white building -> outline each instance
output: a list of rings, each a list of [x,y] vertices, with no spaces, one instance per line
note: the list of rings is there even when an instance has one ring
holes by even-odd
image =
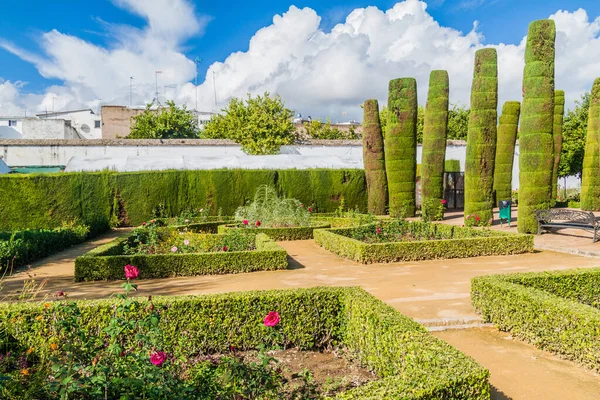
[[[81,138],[86,139],[102,139],[102,129],[101,116],[97,114],[91,109],[81,109],[79,110],[64,111],[58,112],[37,114],[38,118],[47,120],[54,119],[61,119],[67,121],[67,123],[76,130]]]
[[[84,138],[71,126],[69,121],[62,119],[50,119],[46,120],[35,117],[26,117],[0,116],[0,139],[79,139]]]
[[[198,111],[194,111],[195,115],[196,114],[198,126],[198,129],[202,130],[203,129],[205,124],[211,119],[213,115],[217,114],[212,112]]]
[[[0,139],[22,139],[22,131],[23,121],[25,117],[8,116],[2,117],[0,115]]]

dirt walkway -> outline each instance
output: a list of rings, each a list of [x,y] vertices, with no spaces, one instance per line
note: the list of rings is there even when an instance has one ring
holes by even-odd
[[[342,259],[316,246],[313,241],[281,242],[291,258],[290,267],[287,271],[261,272],[233,275],[192,277],[139,281],[139,296],[208,293],[247,290],[320,286],[360,286],[405,314],[429,326],[464,323],[474,325],[481,321],[469,302],[470,278],[481,275],[525,271],[536,271],[599,266],[600,260],[553,252],[544,252],[506,257],[484,257],[467,259],[383,264],[365,266]],[[599,398],[600,378],[592,372],[521,342],[506,339],[507,335],[492,329],[461,329],[434,333],[474,358],[492,372],[491,382],[497,389],[494,399],[584,399]],[[119,282],[72,283],[73,258],[98,244],[108,241],[119,233],[113,233],[84,245],[73,248],[40,263],[33,270],[37,279],[48,279],[45,293],[51,295],[58,290],[66,290],[71,298],[100,298],[121,291]],[[19,289],[26,274],[10,278],[7,284],[9,289]]]

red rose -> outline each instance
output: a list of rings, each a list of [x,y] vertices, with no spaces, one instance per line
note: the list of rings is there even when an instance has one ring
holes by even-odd
[[[65,296],[65,292],[63,291],[58,291],[56,295],[57,297],[61,297]]]
[[[447,201],[444,199],[442,199],[441,202],[443,205],[447,204]]]
[[[312,212],[313,210],[312,206],[311,208],[310,206],[308,209],[309,212]]]
[[[264,320],[264,325],[268,327],[274,327],[278,325],[280,321],[280,318],[278,312],[272,311],[267,314]]]
[[[167,357],[166,353],[162,352],[163,351],[159,351],[157,352],[153,352],[150,357],[150,362],[154,365],[159,367],[166,361]]]
[[[143,226],[145,227],[147,225],[146,222],[143,222],[142,225]]]
[[[228,247],[227,246],[223,246],[222,250],[225,252],[229,251],[228,250]]]
[[[244,219],[242,223],[244,224],[242,225],[248,225],[249,223],[250,222],[246,219]]]
[[[135,266],[127,264],[124,268],[125,275],[128,280],[131,279],[135,279],[137,278],[139,274],[139,270]]]
[[[259,219],[258,221],[256,221],[255,225],[257,226],[255,227],[260,227],[261,226],[261,222]]]
[[[381,234],[381,228],[379,227],[378,226],[376,230],[377,234]]]
[[[478,221],[480,221],[480,217],[478,216],[475,217],[476,221],[480,222]]]

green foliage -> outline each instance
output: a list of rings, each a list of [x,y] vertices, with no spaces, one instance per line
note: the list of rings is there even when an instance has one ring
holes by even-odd
[[[306,240],[313,239],[313,232],[317,229],[329,228],[331,226],[329,222],[310,221],[307,226],[289,227],[269,228],[255,227],[245,227],[241,224],[219,225],[219,234],[224,234],[232,230],[239,231],[245,235],[253,236],[254,235],[263,234],[276,241],[283,241]]]
[[[385,164],[389,195],[389,212],[391,216],[411,217],[415,215],[416,201],[416,152],[417,110],[418,106],[417,99],[417,84],[415,78],[401,78],[390,81],[388,104],[389,108],[385,139]]]
[[[132,118],[131,133],[124,138],[131,139],[167,139],[190,138],[199,138],[196,118],[192,112],[186,109],[185,105],[180,108],[172,101],[167,101],[167,107],[161,107],[157,110],[151,110],[151,104],[148,104],[144,112]]]
[[[449,92],[449,79],[447,71],[434,71],[430,74],[430,84],[424,122],[424,131],[422,155],[421,179],[422,203],[421,207],[423,216],[428,220],[442,220],[444,208],[441,202],[444,197],[444,177],[448,118]]]
[[[17,231],[10,233],[0,233],[0,269],[4,270],[7,267],[16,267],[28,264],[39,259],[53,254],[76,244],[83,242],[87,237],[89,230],[88,226],[77,225],[73,223],[65,224],[59,228],[50,229]]]
[[[577,102],[575,100],[575,110],[569,110],[564,120],[562,137],[563,137],[561,154],[558,175],[559,177],[576,176],[581,176],[583,165],[585,143],[585,139],[587,131],[591,93],[586,91]]]
[[[460,167],[460,160],[451,159],[449,160],[445,160],[445,164],[444,171],[447,172],[461,172]]]
[[[539,273],[526,273],[477,277],[471,281],[471,297],[474,306],[486,321],[492,322],[502,330],[509,331],[514,336],[532,343],[538,347],[559,354],[600,372],[600,350],[597,345],[600,339],[600,310],[598,309],[600,269],[556,271]]]
[[[493,218],[494,197],[493,187],[497,134],[498,73],[496,49],[486,48],[476,51],[471,98],[471,111],[469,121],[465,167],[464,210],[465,215],[477,214],[481,219],[477,225],[487,225]]]
[[[138,266],[140,279],[165,278],[169,277],[240,273],[257,271],[286,269],[288,265],[287,252],[264,234],[252,236],[256,250],[244,251],[230,251],[222,248],[219,252],[189,253],[173,252],[169,254],[138,254],[130,255],[124,254],[124,249],[129,237],[122,237],[89,252],[75,260],[75,281],[116,280],[124,278],[123,267],[128,264]],[[238,238],[224,235],[212,239],[224,245],[234,245],[227,240],[240,240],[245,238]]]
[[[423,222],[398,222],[403,225],[405,231],[413,237],[433,237],[435,240],[408,240],[370,244],[355,238],[377,235],[377,223],[356,228],[322,229],[315,231],[315,242],[320,246],[337,254],[342,257],[366,264],[385,262],[412,261],[436,259],[462,258],[493,255],[500,255],[519,254],[533,251],[533,236],[453,226]]]
[[[273,186],[263,185],[256,189],[252,203],[251,201],[245,206],[240,206],[235,213],[235,219],[239,222],[245,221],[247,227],[256,227],[258,226],[268,228],[295,227],[305,226],[309,225],[311,212],[313,211],[312,206],[305,205],[296,199],[290,198],[280,198],[276,190]]]
[[[583,162],[581,194],[581,206],[583,210],[597,211],[600,210],[600,77],[594,83],[591,94],[590,99],[589,115],[586,138],[585,153]]]
[[[500,201],[511,199],[512,189],[512,175],[515,152],[515,146],[518,130],[520,111],[520,103],[516,101],[507,101],[503,106],[498,128],[495,169],[494,174],[494,190],[496,194],[496,206]]]
[[[271,98],[269,93],[265,92],[263,96],[259,95],[253,98],[249,95],[245,101],[234,97],[230,101],[229,105],[219,114],[213,116],[203,129],[202,135],[207,138],[217,138],[230,139],[242,145],[242,150],[249,154],[277,154],[281,146],[292,144],[295,139],[294,127],[292,122],[293,112],[287,108],[279,95]]]
[[[99,360],[96,365],[105,365],[114,360],[119,367],[129,362],[131,369],[115,368],[115,372],[134,373],[138,377],[132,382],[157,385],[153,392],[164,392],[146,398],[186,398],[184,393],[173,393],[168,377],[178,377],[179,368],[187,362],[196,361],[189,374],[197,389],[213,387],[204,362],[212,359],[206,355],[229,352],[232,346],[241,351],[272,347],[310,349],[344,348],[352,359],[374,371],[380,379],[337,395],[340,399],[396,398],[416,400],[431,400],[445,398],[484,400],[490,397],[489,372],[451,346],[431,335],[420,325],[359,288],[312,288],[306,289],[232,293],[185,297],[160,297],[128,303],[122,299],[77,302],[75,319],[77,331],[98,343],[118,343],[126,346],[124,356]],[[63,321],[70,321],[73,314],[68,303],[53,303],[49,308],[37,303],[23,304],[5,304],[0,307],[0,327],[23,348],[32,348],[44,361],[48,358],[49,342],[67,346],[81,341],[65,329],[57,330],[51,329]],[[158,349],[172,355],[160,368],[144,369],[148,362],[146,347],[136,351],[140,334],[144,345],[155,342]],[[273,309],[279,313],[281,320],[277,334],[271,334],[263,324],[264,317]],[[84,367],[92,365],[96,354],[93,348],[86,353]],[[248,377],[263,373],[254,369],[239,372]],[[112,342],[111,333],[121,326],[124,331]],[[222,367],[231,370],[243,367],[234,361]],[[194,392],[190,398],[206,398]],[[131,321],[131,325],[123,325],[120,321]],[[147,371],[148,379],[139,378]],[[117,314],[117,324],[111,324]],[[139,363],[133,356],[140,355]],[[64,355],[61,347],[58,354]]]
[[[363,126],[363,157],[368,196],[368,211],[373,214],[380,215],[386,214],[388,201],[388,194],[387,181],[385,167],[384,144],[382,130],[379,117],[379,108],[377,100],[366,100],[363,106],[364,111]]]
[[[554,107],[553,137],[554,141],[554,159],[552,181],[552,194],[551,198],[553,207],[555,205],[558,195],[557,191],[558,187],[559,168],[562,150],[564,114],[565,102],[565,94],[563,90],[555,90]]]
[[[314,119],[309,122],[304,122],[304,127],[306,132],[306,136],[312,139],[331,140],[358,139],[353,126],[351,126],[349,131],[346,132],[341,130],[336,127],[332,127],[329,119],[327,119],[325,123],[319,120]]]
[[[532,22],[529,26],[525,56],[525,65],[523,83],[523,99],[519,138],[519,155],[520,190],[518,213],[518,231],[522,233],[537,233],[538,224],[535,215],[535,211],[549,208],[551,205],[554,158],[554,103],[555,47],[556,29],[554,20],[540,20]]]

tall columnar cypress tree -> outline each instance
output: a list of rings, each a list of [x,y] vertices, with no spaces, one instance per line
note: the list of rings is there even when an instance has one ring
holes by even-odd
[[[434,215],[444,197],[443,188],[443,181],[444,175],[448,118],[449,94],[449,79],[447,71],[441,70],[433,70],[430,75],[428,98],[424,118],[421,175],[422,196],[421,200],[423,215]]]
[[[498,82],[497,67],[497,53],[495,49],[487,48],[478,50],[475,55],[474,76],[471,97],[471,109],[468,126],[467,147],[465,171],[465,223],[469,225],[486,225],[490,223],[493,217],[493,188],[494,164],[496,151],[497,127]]]
[[[384,145],[380,121],[378,101],[374,99],[364,101],[363,132],[363,158],[367,185],[368,203],[368,212],[378,215],[382,215],[386,213],[388,198],[387,181],[385,168]]]
[[[522,233],[537,233],[537,221],[535,217],[535,210],[548,209],[551,205],[553,167],[554,163],[554,140],[553,136],[554,114],[554,72],[556,28],[553,20],[539,20],[532,22],[529,26],[525,56],[525,62],[523,86],[523,100],[519,141],[520,149],[520,180],[518,214],[518,231]]]
[[[502,112],[498,127],[494,179],[494,190],[496,194],[496,200],[498,204],[502,200],[510,200],[512,196],[512,174],[516,140],[518,128],[520,111],[520,102],[516,101],[508,101],[503,105]]]
[[[582,175],[581,202],[581,209],[585,210],[596,211],[600,210],[600,113],[600,77],[594,82],[591,95],[584,157]]]
[[[558,173],[562,148],[562,138],[564,114],[565,102],[565,94],[563,90],[555,90],[554,105],[553,139],[554,141],[554,159],[552,181],[552,192],[551,203],[553,206],[556,202],[557,197]]]
[[[415,78],[401,78],[390,81],[388,99],[388,118],[385,139],[385,164],[388,183],[389,197],[389,211],[391,216],[410,217],[415,216],[416,188],[416,142],[418,105],[417,98],[417,84]]]

